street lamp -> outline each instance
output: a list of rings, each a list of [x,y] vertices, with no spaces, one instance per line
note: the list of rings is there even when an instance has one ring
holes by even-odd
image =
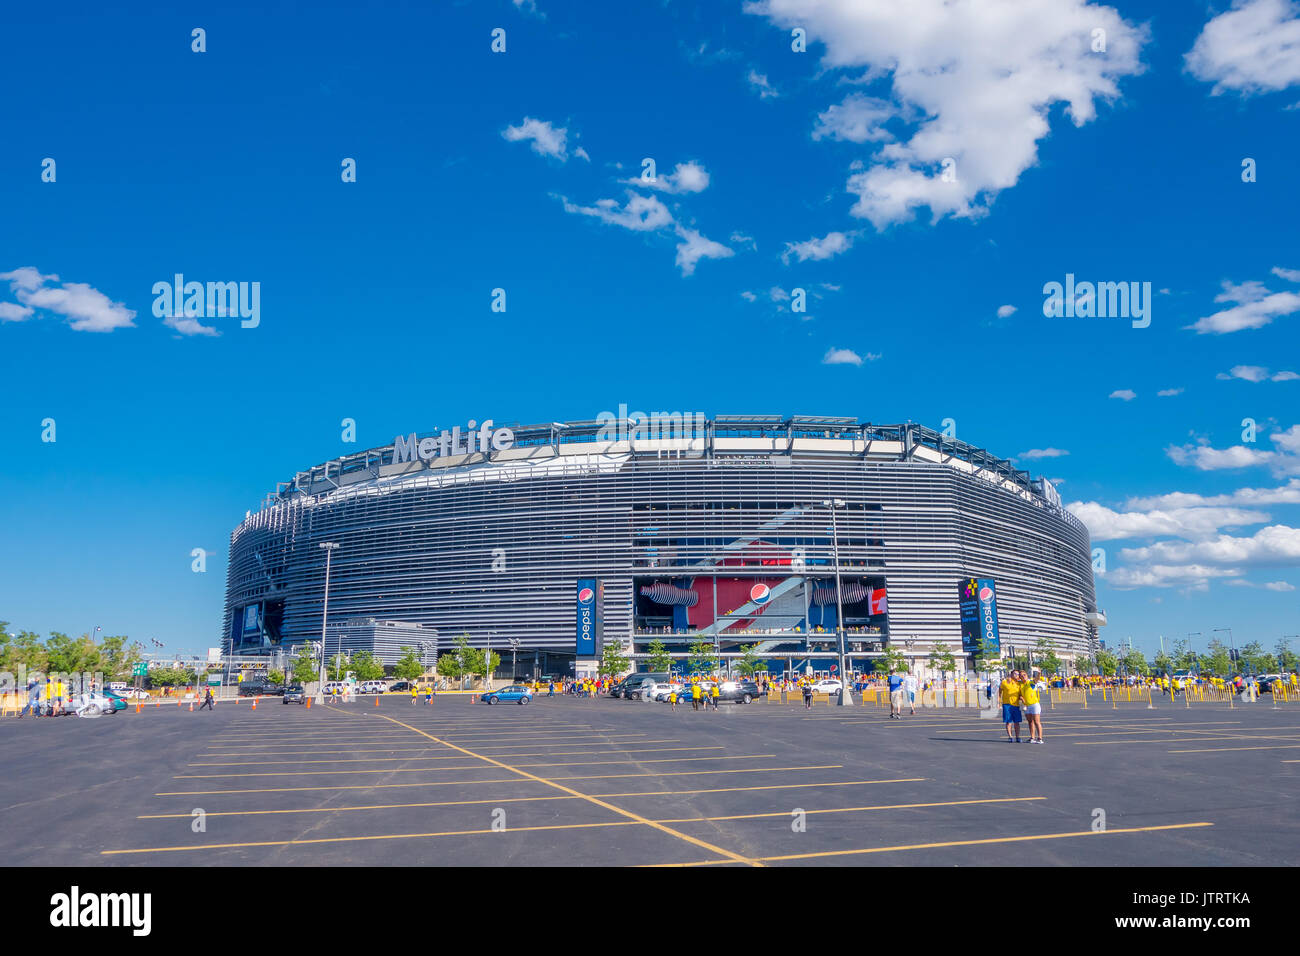
[[[509,640],[512,650],[512,683],[517,679],[517,652],[520,641],[517,637],[510,637]]]
[[[320,667],[317,693],[316,698],[318,704],[323,703],[323,688],[325,681],[326,629],[332,552],[340,547],[339,543],[331,542],[321,542],[318,546],[326,552],[327,559],[325,575],[323,608],[322,617],[322,634],[320,652]]]
[[[837,509],[846,507],[845,499],[833,498],[824,500],[820,503],[829,510],[832,518],[832,540],[836,591],[838,654],[841,685],[841,692],[838,698],[838,706],[852,706],[847,674],[845,635],[843,624],[843,615],[840,566],[838,547],[838,535],[836,513]]]

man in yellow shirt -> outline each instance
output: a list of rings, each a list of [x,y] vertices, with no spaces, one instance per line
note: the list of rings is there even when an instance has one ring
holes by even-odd
[[[698,711],[699,709],[701,694],[701,688],[697,680],[693,680],[691,688],[692,709]]]
[[[1041,704],[1037,687],[1033,680],[1022,670],[1019,674],[1020,681],[1019,690],[1019,702],[1029,725],[1030,743],[1042,744]]]
[[[1016,676],[1018,672],[1012,671],[1000,682],[999,696],[1002,707],[1002,718],[1006,729],[1008,742],[1020,743],[1020,726],[1022,722],[1022,714],[1019,706],[1020,698],[1020,683]]]

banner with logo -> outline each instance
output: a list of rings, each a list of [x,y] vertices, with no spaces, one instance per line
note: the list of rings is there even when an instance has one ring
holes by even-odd
[[[576,654],[579,658],[595,656],[597,652],[596,643],[596,589],[597,583],[595,579],[579,579],[576,584]]]
[[[989,650],[995,653],[1000,652],[1000,637],[998,624],[996,600],[996,588],[994,580],[968,578],[959,582],[959,606],[963,651],[968,654],[978,653],[982,639]]]

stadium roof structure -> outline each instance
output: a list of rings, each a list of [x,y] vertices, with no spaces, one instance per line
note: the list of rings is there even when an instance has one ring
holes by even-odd
[[[597,420],[525,424],[494,423],[494,428],[510,428],[515,438],[508,451],[490,451],[421,463],[414,470],[500,463],[519,458],[514,452],[529,448],[544,456],[548,447],[556,458],[565,454],[595,453],[596,449],[571,447],[601,442],[603,453],[639,454],[685,447],[700,457],[732,454],[787,456],[813,454],[853,455],[864,460],[923,461],[948,464],[963,463],[964,469],[1065,513],[1053,486],[982,448],[917,423],[877,424],[848,417],[757,415],[702,415],[664,412],[632,413],[619,417],[608,413]],[[262,502],[263,509],[295,497],[325,495],[348,484],[390,474],[396,466],[392,443],[327,461],[280,483]],[[417,439],[437,437],[438,431],[416,433]],[[745,440],[762,440],[747,448]]]

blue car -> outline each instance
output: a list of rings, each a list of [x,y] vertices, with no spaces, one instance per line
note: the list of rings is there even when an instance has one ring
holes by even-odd
[[[494,705],[500,702],[514,702],[524,706],[531,700],[532,694],[531,690],[522,685],[511,685],[495,691],[488,692],[480,696],[480,700],[486,703]]]

